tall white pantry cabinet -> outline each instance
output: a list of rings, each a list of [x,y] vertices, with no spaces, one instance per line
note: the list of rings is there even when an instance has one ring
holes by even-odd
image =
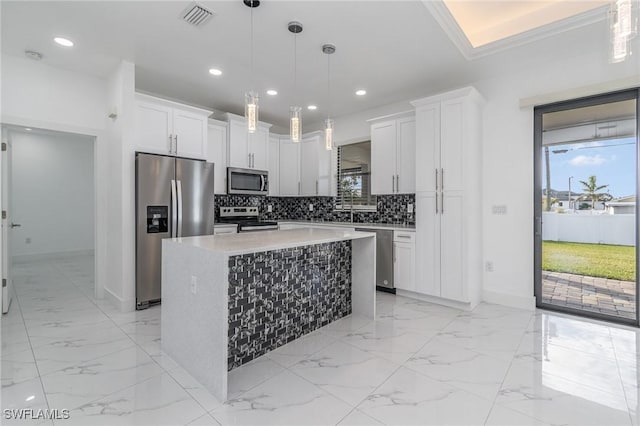
[[[461,307],[472,308],[481,300],[482,282],[482,217],[481,174],[482,110],[483,98],[472,86],[411,102],[416,109],[416,275],[416,292],[450,301]]]

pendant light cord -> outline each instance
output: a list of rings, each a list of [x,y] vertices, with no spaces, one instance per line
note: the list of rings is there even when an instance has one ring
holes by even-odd
[[[294,101],[294,105],[297,105],[296,101],[297,97],[297,33],[294,33]]]
[[[250,45],[251,65],[250,63],[251,69],[251,77],[252,87],[255,86],[254,67],[254,32],[253,7],[251,7],[250,14],[250,24],[251,22],[250,31]]]
[[[331,90],[330,69],[330,59],[331,55],[327,54],[328,59],[327,72],[327,82],[328,90],[327,111],[327,117],[329,120],[330,116],[331,98]]]

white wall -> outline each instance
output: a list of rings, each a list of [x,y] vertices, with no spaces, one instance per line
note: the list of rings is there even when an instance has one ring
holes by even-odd
[[[12,193],[13,221],[22,225],[12,231],[12,256],[16,256],[94,250],[94,176],[93,168],[94,156],[94,138],[85,136],[52,132],[40,133],[26,133],[12,131]],[[26,238],[30,239],[30,243],[26,243]]]
[[[606,244],[635,246],[635,214],[560,214],[553,212],[543,212],[543,240],[599,244]]]
[[[49,66],[44,62],[38,62],[22,57],[18,57],[2,54],[2,121],[6,123],[18,120],[27,120],[37,127],[37,122],[51,123],[95,129],[103,129],[105,125],[106,97],[105,80]]]
[[[102,79],[53,67],[47,65],[46,60],[38,62],[19,57],[1,54],[1,122],[7,124],[89,135],[96,137],[94,157],[95,166],[96,204],[96,245],[96,297],[102,297],[104,283],[110,281],[114,271],[108,269],[106,259],[108,230],[106,223],[109,166],[105,160],[109,143],[105,130],[108,111],[106,81]]]
[[[483,138],[484,258],[493,262],[495,271],[484,273],[485,299],[510,301],[514,304],[524,305],[532,303],[534,277],[533,216],[534,155],[533,140],[533,107],[519,108],[520,99],[539,96],[584,87],[574,92],[587,94],[588,86],[598,86],[599,90],[606,92],[607,86],[616,87],[616,81],[627,78],[637,78],[640,74],[640,62],[633,59],[620,64],[609,64],[606,49],[580,49],[581,54],[552,62],[546,62],[526,70],[473,83],[488,101],[484,110],[484,127]],[[507,205],[507,215],[491,215],[491,205]]]

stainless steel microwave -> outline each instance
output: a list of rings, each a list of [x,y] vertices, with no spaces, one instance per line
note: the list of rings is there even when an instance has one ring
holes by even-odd
[[[268,195],[268,171],[251,169],[235,168],[229,167],[227,170],[227,194],[267,195]]]

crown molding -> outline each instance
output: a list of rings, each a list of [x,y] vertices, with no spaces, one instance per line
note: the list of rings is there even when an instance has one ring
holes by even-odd
[[[607,18],[608,6],[604,6],[552,23],[490,43],[474,48],[471,44],[451,13],[442,0],[422,0],[425,6],[461,53],[468,60],[472,60],[510,49],[530,43],[575,29],[602,21]]]

